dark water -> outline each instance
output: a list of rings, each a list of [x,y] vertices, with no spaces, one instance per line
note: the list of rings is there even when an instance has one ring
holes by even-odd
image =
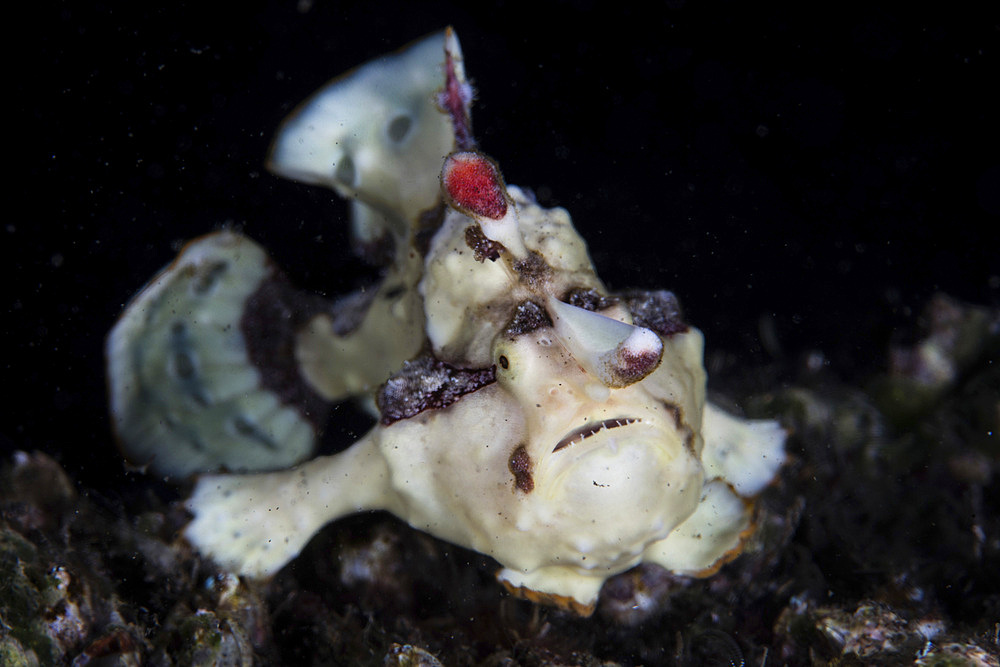
[[[560,3],[545,17],[532,2],[482,10],[467,3],[432,3],[419,12],[406,3],[320,3],[302,12],[293,3],[265,2],[231,15],[203,9],[201,3],[111,3],[85,7],[65,2],[34,10],[10,28],[23,41],[8,104],[16,120],[8,129],[11,201],[3,228],[3,378],[11,397],[0,415],[2,448],[41,449],[58,455],[73,475],[95,483],[119,472],[105,417],[102,339],[125,302],[187,239],[231,223],[267,246],[296,282],[331,295],[350,289],[362,269],[344,244],[344,206],[328,192],[279,180],[262,170],[262,159],[279,119],[318,85],[346,68],[451,23],[463,41],[467,69],[479,90],[473,125],[484,149],[500,162],[508,182],[534,188],[543,203],[567,206],[610,287],[671,287],[710,344],[754,363],[819,349],[847,377],[861,378],[880,365],[894,326],[917,311],[935,289],[978,303],[1000,302],[1000,165],[996,99],[998,32],[987,17],[838,6],[823,14],[762,8],[755,3],[666,3],[652,10]],[[761,321],[771,332],[762,345]]]

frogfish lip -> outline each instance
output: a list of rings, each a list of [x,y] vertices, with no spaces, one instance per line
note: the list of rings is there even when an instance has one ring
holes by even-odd
[[[564,449],[571,445],[579,443],[596,434],[612,429],[627,426],[642,421],[636,417],[618,417],[596,421],[592,421],[568,433],[557,443],[552,451],[554,453]]]

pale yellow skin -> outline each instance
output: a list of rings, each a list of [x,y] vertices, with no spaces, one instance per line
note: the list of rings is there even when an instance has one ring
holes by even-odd
[[[282,127],[269,166],[280,175],[329,186],[354,199],[355,234],[367,241],[390,233],[397,253],[374,304],[356,331],[337,337],[325,315],[317,316],[297,333],[294,352],[301,376],[316,393],[330,400],[371,394],[390,374],[423,349],[452,366],[468,369],[496,368],[496,381],[464,395],[454,403],[373,429],[346,451],[273,473],[202,475],[186,505],[194,517],[183,534],[198,550],[235,572],[254,577],[270,576],[295,557],[320,527],[349,513],[383,508],[435,536],[492,556],[503,566],[497,577],[514,593],[589,614],[606,579],[641,562],[652,562],[677,572],[704,576],[737,553],[751,526],[751,498],[770,482],[782,462],[784,434],[774,422],[744,422],[706,404],[702,334],[695,328],[663,337],[660,364],[638,381],[612,383],[592,372],[597,354],[547,323],[517,336],[507,329],[518,307],[529,301],[550,312],[573,289],[608,296],[566,211],[538,207],[517,187],[508,190],[516,224],[497,231],[517,252],[503,252],[496,261],[476,259],[465,235],[478,222],[450,208],[423,256],[416,248],[420,217],[440,200],[437,178],[444,156],[455,147],[448,119],[435,105],[445,47],[462,70],[457,38],[449,31],[426,39],[388,61],[369,64],[319,94]],[[201,407],[170,387],[183,381],[158,367],[163,383],[122,390],[122,381],[151,375],[142,365],[148,346],[169,350],[171,320],[161,313],[212,311],[183,288],[220,252],[249,280],[262,281],[269,270],[264,254],[248,239],[224,233],[196,242],[178,262],[187,272],[166,271],[133,302],[109,341],[109,364],[115,419],[140,435],[152,423],[195,417],[216,428]],[[231,320],[206,327],[192,326],[192,353],[211,371],[213,352],[194,344],[230,331],[234,350],[242,351],[241,335]],[[592,318],[612,318],[631,326],[632,316],[624,302],[611,298],[600,314],[582,313],[582,337]],[[383,124],[401,113],[416,121],[413,136],[395,144]],[[165,472],[178,475],[212,466],[185,467],[179,455]],[[249,286],[218,296],[243,306]],[[583,426],[606,426],[565,445],[565,439]],[[177,284],[169,301],[157,300],[158,283]],[[515,262],[530,253],[536,258],[531,273]],[[217,447],[242,446],[237,433]],[[169,447],[170,430],[156,444]]]

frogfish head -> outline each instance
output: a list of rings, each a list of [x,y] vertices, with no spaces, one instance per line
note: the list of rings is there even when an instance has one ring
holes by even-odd
[[[499,338],[493,347],[498,383],[515,397],[524,413],[528,439],[510,463],[524,501],[518,519],[520,529],[538,531],[565,542],[559,558],[572,560],[583,569],[591,562],[616,567],[638,560],[646,546],[662,538],[693,513],[699,502],[704,476],[700,459],[700,405],[696,396],[682,405],[670,402],[662,389],[664,377],[690,376],[690,383],[705,382],[699,359],[676,358],[671,340],[666,342],[668,368],[661,360],[664,343],[657,334],[655,344],[642,343],[657,352],[655,367],[647,375],[624,386],[609,386],[608,375],[594,366],[594,347],[583,332],[566,330],[560,323],[570,305],[548,303],[552,324],[524,334]],[[618,308],[603,314],[587,311],[586,315],[610,320],[623,327],[618,338],[628,338],[638,328],[621,320],[628,319]]]

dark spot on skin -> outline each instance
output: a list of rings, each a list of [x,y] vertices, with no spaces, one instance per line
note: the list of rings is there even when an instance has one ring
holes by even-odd
[[[345,154],[337,164],[334,170],[334,178],[339,181],[351,187],[355,186],[356,176],[357,174],[353,160],[350,156]]]
[[[376,402],[381,414],[381,424],[388,426],[400,420],[409,418],[429,409],[441,409],[454,403],[464,396],[496,381],[496,366],[473,370],[457,368],[428,355],[404,363],[402,369],[390,378],[380,389],[376,397]]]
[[[534,488],[534,481],[531,473],[532,463],[530,456],[527,451],[526,446],[522,444],[514,450],[509,460],[508,465],[509,469],[514,476],[516,488],[525,493],[530,493]]]
[[[487,238],[483,233],[479,224],[468,226],[465,230],[465,241],[468,247],[473,250],[475,259],[481,263],[488,259],[491,261],[496,261],[505,249],[503,245]]]
[[[505,330],[505,335],[512,338],[528,333],[532,332],[539,328],[546,326],[552,326],[552,322],[544,308],[532,301],[525,301],[517,306],[515,313],[511,321],[507,326]]]
[[[190,354],[186,351],[179,351],[174,354],[174,367],[179,378],[183,381],[194,379],[196,373],[194,361]]]
[[[183,321],[179,320],[172,323],[170,330],[171,347],[173,352],[173,367],[177,376],[183,383],[195,380],[197,371],[196,364],[186,325]]]
[[[683,441],[686,449],[694,456],[694,439],[695,435],[693,429],[685,422],[682,409],[678,406],[664,401],[663,406],[673,418],[674,426],[677,431],[682,434]]]
[[[192,334],[185,322],[180,319],[171,324],[168,342],[170,353],[170,368],[177,381],[178,388],[200,406],[206,407],[212,404],[212,400],[205,385],[204,379],[199,371],[199,363]]]
[[[501,355],[499,358],[499,364],[502,369],[507,370],[509,367],[509,359],[505,356]]]
[[[623,297],[633,317],[633,323],[652,330],[661,335],[666,336],[687,332],[689,327],[683,320],[680,304],[675,295],[671,292],[664,290],[647,291],[643,290],[632,290],[623,293]]]
[[[397,286],[388,287],[383,295],[386,300],[394,300],[400,296],[405,292],[405,287],[401,285],[395,285]]]
[[[393,118],[387,126],[387,134],[390,140],[396,143],[400,143],[406,138],[413,126],[413,121],[409,116],[402,114]]]
[[[615,373],[626,386],[642,379],[650,374],[660,363],[662,356],[662,349],[657,351],[645,350],[637,353],[629,349],[619,349],[616,355],[616,362]]]
[[[618,303],[619,299],[612,297],[601,295],[595,290],[588,288],[573,288],[563,297],[562,301],[574,306],[590,311],[595,311],[604,310]]]
[[[278,450],[279,446],[270,435],[261,429],[259,425],[252,421],[247,415],[239,414],[233,418],[232,423],[234,428],[243,438],[257,443],[271,450]]]
[[[681,409],[675,405],[667,402],[663,402],[663,406],[671,416],[674,422],[674,425],[677,430],[681,430],[683,423]]]
[[[551,275],[552,271],[551,267],[547,264],[542,256],[537,251],[529,251],[528,255],[523,259],[514,263],[513,268],[517,273],[521,281],[527,286],[537,291],[543,291],[546,283]]]
[[[228,262],[222,261],[217,261],[199,270],[199,278],[192,283],[192,290],[195,295],[200,296],[204,296],[211,292],[228,270],[229,266]]]

